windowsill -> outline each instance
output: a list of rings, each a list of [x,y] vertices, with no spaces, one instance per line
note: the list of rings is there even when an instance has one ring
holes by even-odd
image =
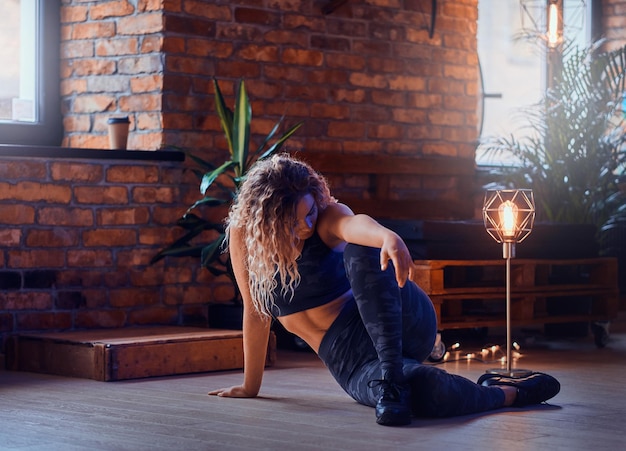
[[[180,151],[170,151],[166,150],[150,151],[124,150],[90,149],[69,148],[46,146],[10,145],[0,144],[0,157],[29,157],[52,158],[72,158],[87,159],[110,160],[135,160],[158,161],[184,161],[185,157],[184,153]]]

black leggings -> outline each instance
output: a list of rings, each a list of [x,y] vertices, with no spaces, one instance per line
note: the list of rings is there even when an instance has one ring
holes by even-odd
[[[415,416],[444,417],[474,413],[502,407],[504,402],[504,393],[497,388],[480,386],[462,376],[450,374],[439,368],[422,364],[432,351],[437,331],[436,317],[432,303],[428,297],[416,284],[409,282],[401,289],[397,285],[392,265],[384,272],[380,270],[380,249],[349,244],[344,251],[344,261],[354,296],[345,306],[322,340],[318,354],[342,388],[358,402],[370,406],[376,406],[380,389],[376,384],[368,385],[368,381],[381,379],[383,372],[400,370],[411,389],[412,412]]]

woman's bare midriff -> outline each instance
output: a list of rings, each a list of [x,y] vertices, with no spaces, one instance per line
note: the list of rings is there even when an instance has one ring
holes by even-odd
[[[348,291],[334,300],[321,306],[288,315],[277,318],[285,329],[301,338],[317,353],[323,337],[342,309],[344,305],[352,296],[352,290]]]

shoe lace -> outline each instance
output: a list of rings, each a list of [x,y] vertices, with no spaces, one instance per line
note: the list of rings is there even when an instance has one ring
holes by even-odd
[[[384,379],[376,379],[370,380],[367,384],[368,388],[373,388],[380,387],[381,391],[383,397],[390,400],[396,401],[400,400],[401,396],[401,389],[400,385],[394,383]]]

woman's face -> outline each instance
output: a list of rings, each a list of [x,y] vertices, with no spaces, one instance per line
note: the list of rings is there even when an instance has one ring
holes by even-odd
[[[313,197],[310,193],[300,199],[296,207],[296,220],[294,230],[297,237],[301,240],[305,240],[309,238],[313,235],[318,216],[318,211],[317,206]]]

